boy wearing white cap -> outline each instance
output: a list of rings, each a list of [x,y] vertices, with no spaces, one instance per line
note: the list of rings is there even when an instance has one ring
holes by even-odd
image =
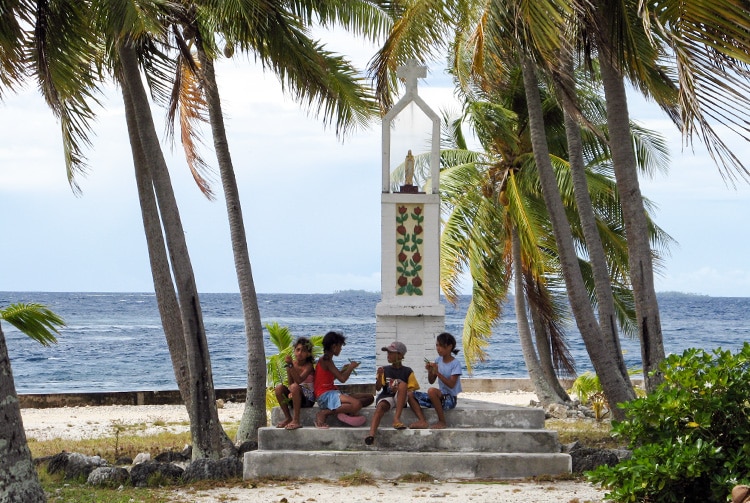
[[[387,411],[395,407],[393,423],[393,427],[398,430],[406,429],[406,425],[401,420],[401,415],[407,401],[419,420],[409,426],[413,429],[426,428],[428,424],[418,402],[413,396],[413,391],[419,389],[419,385],[411,368],[402,365],[403,358],[407,351],[406,345],[398,341],[394,341],[388,346],[380,349],[387,351],[388,365],[384,367],[378,367],[376,374],[376,392],[380,392],[376,398],[376,409],[373,417],[368,435],[365,439],[366,445],[373,445],[376,431],[382,418]]]

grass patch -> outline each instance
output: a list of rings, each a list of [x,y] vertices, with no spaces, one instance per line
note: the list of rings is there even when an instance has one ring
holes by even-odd
[[[416,472],[402,475],[398,479],[399,481],[407,483],[417,483],[432,482],[437,478],[430,474],[423,472]]]
[[[577,441],[587,447],[596,448],[616,448],[621,447],[621,442],[611,436],[611,424],[607,421],[597,422],[589,420],[576,420],[548,419],[545,423],[545,429],[557,431],[559,440],[561,444],[568,444]]]
[[[376,480],[370,473],[357,469],[353,473],[345,475],[339,478],[340,483],[344,486],[355,486],[372,485],[376,485]]]

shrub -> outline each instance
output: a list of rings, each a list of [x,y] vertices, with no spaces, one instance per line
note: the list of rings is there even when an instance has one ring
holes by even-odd
[[[664,374],[664,383],[649,395],[624,404],[626,420],[612,423],[612,434],[626,440],[633,453],[632,458],[612,467],[604,466],[586,474],[591,481],[611,490],[606,498],[618,502],[647,501],[651,503],[682,502],[725,502],[734,484],[750,482],[750,348],[750,344],[746,343],[737,354],[717,349],[710,352],[700,349],[688,349],[681,355],[670,355],[659,368]]]

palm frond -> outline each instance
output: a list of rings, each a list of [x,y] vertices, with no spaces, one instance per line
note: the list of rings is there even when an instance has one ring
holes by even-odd
[[[26,304],[22,303],[17,303],[0,310],[0,318],[9,323],[25,334],[46,347],[57,342],[55,334],[59,334],[59,329],[65,326],[64,320],[45,306],[41,304],[33,303]]]

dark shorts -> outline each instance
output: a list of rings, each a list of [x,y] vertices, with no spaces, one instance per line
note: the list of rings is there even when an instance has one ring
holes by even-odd
[[[429,397],[428,393],[425,392],[415,391],[414,396],[417,400],[419,404],[422,408],[433,408],[433,404]],[[443,394],[441,398],[442,408],[445,410],[450,410],[456,407],[458,399],[457,396]]]

